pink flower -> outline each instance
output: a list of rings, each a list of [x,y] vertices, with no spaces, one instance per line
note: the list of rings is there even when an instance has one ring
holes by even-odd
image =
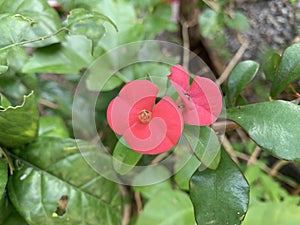
[[[183,128],[183,121],[181,113],[174,101],[169,97],[164,97],[155,105],[156,96],[159,90],[158,87],[149,81],[145,80],[135,80],[126,84],[121,90],[118,96],[112,100],[107,109],[107,118],[109,125],[115,133],[123,136],[129,147],[138,152],[144,154],[158,154],[169,150],[177,143],[181,135]]]
[[[222,96],[219,89],[215,83],[211,79],[195,76],[193,81],[190,86],[190,78],[189,74],[185,71],[183,67],[179,65],[174,65],[171,69],[171,73],[168,77],[176,90],[178,91],[180,97],[178,101],[179,108],[181,108],[183,116],[184,122],[187,124],[203,126],[212,124],[216,120],[220,113],[222,108]]]

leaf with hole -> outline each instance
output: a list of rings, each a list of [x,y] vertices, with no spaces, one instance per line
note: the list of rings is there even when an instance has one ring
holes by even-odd
[[[25,149],[16,149],[12,152],[12,156],[18,161],[15,172],[11,178],[8,187],[8,194],[14,206],[23,218],[30,224],[64,224],[62,225],[84,224],[99,225],[99,221],[104,225],[116,225],[121,224],[121,203],[118,185],[115,183],[106,179],[97,173],[85,160],[82,154],[86,156],[93,157],[98,152],[92,145],[83,141],[70,139],[64,139],[53,137],[44,137],[25,147]],[[78,146],[87,150],[83,153],[79,151]]]

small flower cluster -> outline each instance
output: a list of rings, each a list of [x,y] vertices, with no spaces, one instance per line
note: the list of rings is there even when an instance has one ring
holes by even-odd
[[[169,150],[176,145],[182,133],[183,129],[184,123],[192,125],[203,126],[210,125],[216,120],[220,113],[222,108],[222,96],[218,87],[211,79],[195,76],[190,86],[190,75],[179,65],[174,65],[171,69],[171,73],[168,77],[174,87],[179,94],[179,98],[175,101],[168,96],[164,96],[160,101],[156,103],[156,98],[159,90],[157,86],[147,80],[135,80],[128,83],[122,88],[118,96],[111,101],[107,110],[107,117],[108,123],[112,130],[119,135],[122,135],[127,143],[133,150],[143,154],[158,154]]]

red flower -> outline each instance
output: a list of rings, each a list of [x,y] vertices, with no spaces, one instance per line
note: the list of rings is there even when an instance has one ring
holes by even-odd
[[[179,94],[180,98],[178,104],[182,111],[184,122],[187,124],[203,126],[212,124],[216,120],[220,113],[222,108],[222,96],[219,89],[215,83],[211,79],[195,76],[193,81],[190,86],[190,78],[189,74],[185,71],[183,67],[179,65],[174,65],[171,69],[171,73],[168,77],[175,88]]]
[[[107,109],[107,117],[109,125],[115,133],[123,136],[128,145],[134,150],[143,154],[157,154],[167,151],[177,143],[181,135],[183,128],[183,121],[182,116],[177,106],[170,97],[164,97],[155,105],[156,96],[159,88],[149,81],[145,80],[136,80],[128,83],[124,86],[117,97],[112,100]]]

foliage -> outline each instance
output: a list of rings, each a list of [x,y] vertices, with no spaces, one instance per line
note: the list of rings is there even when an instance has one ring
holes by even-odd
[[[120,70],[106,84],[96,79],[104,74],[92,75],[86,82],[87,89],[94,92],[102,84],[103,90],[94,106],[95,116],[93,121],[103,144],[104,153],[102,161],[95,166],[85,160],[97,158],[96,140],[78,140],[73,133],[72,119],[76,118],[80,122],[89,112],[86,103],[89,96],[82,96],[81,118],[76,117],[78,112],[71,111],[76,87],[85,73],[89,73],[90,65],[100,56],[121,45],[154,38],[166,30],[170,32],[178,30],[178,25],[170,21],[171,9],[169,1],[151,0],[144,1],[130,0],[59,0],[55,10],[45,0],[9,1],[0,0],[0,197],[0,224],[8,225],[73,224],[122,224],[130,214],[129,223],[138,225],[157,224],[201,225],[206,224],[299,224],[299,197],[290,194],[287,190],[300,190],[296,179],[276,173],[276,165],[271,169],[266,169],[271,155],[281,163],[288,159],[290,164],[299,169],[299,128],[300,114],[298,81],[299,82],[300,43],[289,45],[281,54],[275,53],[270,55],[264,64],[249,60],[239,62],[230,73],[226,83],[220,87],[224,95],[224,105],[220,122],[231,120],[237,131],[219,130],[215,127],[186,125],[177,144],[171,151],[156,155],[144,155],[133,151],[121,137],[119,141],[107,124],[106,111],[111,100],[116,97],[124,84],[134,80],[147,79],[159,87],[158,98],[168,95],[174,99],[178,96],[167,79],[171,66],[167,64],[151,62],[133,64]],[[223,8],[230,1],[217,1],[217,10],[207,9],[200,15],[199,22],[204,36],[210,38],[219,35],[218,40],[222,40],[222,30],[224,26],[240,31],[249,28],[249,22],[244,15],[236,11],[229,15]],[[262,89],[270,96],[269,101],[249,101],[246,91],[251,84],[254,89],[257,73],[264,73],[266,85]],[[95,167],[109,164],[108,155],[114,156],[111,164],[118,183],[108,179],[105,174],[100,174]],[[140,45],[143,54],[155,56],[161,47],[155,44],[148,50]],[[167,55],[168,64],[176,64],[180,59]],[[89,127],[81,126],[82,136],[89,136]],[[123,185],[125,175],[131,178],[130,186]],[[262,150],[260,155],[253,160],[257,150]],[[164,160],[170,155],[174,156],[171,161]],[[281,97],[288,92],[290,98]],[[129,57],[130,52],[121,56]],[[141,185],[145,180],[148,185]]]

